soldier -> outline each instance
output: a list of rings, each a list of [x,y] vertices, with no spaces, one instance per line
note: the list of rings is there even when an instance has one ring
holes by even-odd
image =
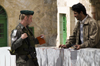
[[[86,12],[86,10],[84,6],[80,3],[74,5],[73,4],[72,9],[74,13],[74,18],[75,16],[78,21],[73,31],[73,33],[69,38],[66,43],[66,45],[61,45],[58,47],[65,48],[74,47],[74,49],[86,48],[89,47],[94,48],[98,48],[99,47],[100,48],[99,40],[98,33],[98,26],[95,20],[89,16]]]
[[[27,10],[23,10],[19,12],[21,13],[20,16],[21,22],[18,24],[16,28],[12,31],[11,36],[11,45],[12,43],[11,49],[11,53],[15,53],[16,55],[16,65],[19,66],[39,66],[37,60],[36,55],[35,44],[39,44],[39,42],[37,38],[34,38],[34,36],[32,32],[31,31],[28,26],[32,21],[32,17],[34,13],[35,12]],[[42,38],[44,37],[43,35]]]

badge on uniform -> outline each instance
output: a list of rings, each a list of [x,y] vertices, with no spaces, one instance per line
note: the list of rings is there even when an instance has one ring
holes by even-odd
[[[14,30],[12,36],[16,36],[17,30]]]
[[[12,37],[12,41],[15,41],[17,39],[16,34],[17,34],[17,30],[13,30]]]

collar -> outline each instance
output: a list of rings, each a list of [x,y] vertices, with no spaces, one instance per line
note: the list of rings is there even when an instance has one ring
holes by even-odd
[[[88,17],[88,14],[81,22],[80,20],[80,24],[84,24],[84,23]]]
[[[20,22],[19,24],[19,25],[21,28],[22,30],[24,27]]]

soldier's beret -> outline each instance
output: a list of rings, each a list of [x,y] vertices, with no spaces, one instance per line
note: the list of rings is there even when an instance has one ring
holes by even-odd
[[[29,15],[33,15],[34,13],[34,11],[26,10],[21,10],[20,13],[22,14]]]

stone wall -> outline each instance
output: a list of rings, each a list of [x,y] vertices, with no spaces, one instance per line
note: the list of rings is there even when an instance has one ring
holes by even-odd
[[[34,29],[35,37],[40,36],[42,34],[44,34],[45,35],[46,43],[45,45],[51,45],[55,46],[56,44],[57,28],[57,3],[56,5],[57,1],[55,0],[0,0],[0,5],[4,8],[7,13],[8,18],[6,19],[8,19],[7,23],[8,29],[7,27],[8,33],[8,45],[9,47],[11,42],[10,41],[11,37],[10,39],[11,30],[15,28],[15,26],[19,23],[18,19],[19,19],[20,10],[32,10],[36,13],[33,15],[33,23],[29,26],[33,27],[34,25]]]
[[[91,4],[89,0],[79,0],[81,4],[82,3],[85,7],[88,15],[89,14],[91,16],[92,16],[91,11]]]
[[[92,14],[93,14],[93,18],[96,19],[97,21],[100,20],[100,0],[89,0],[91,4],[91,7],[92,7]],[[95,17],[95,18],[94,17]]]

